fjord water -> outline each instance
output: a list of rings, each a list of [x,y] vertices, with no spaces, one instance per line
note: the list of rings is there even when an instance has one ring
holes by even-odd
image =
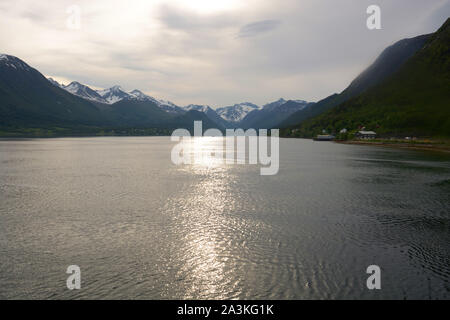
[[[40,299],[232,299],[407,299],[450,298],[450,157],[444,154],[349,145],[294,139],[280,141],[280,172],[274,176],[260,176],[259,165],[226,165],[210,162],[200,164],[176,166],[169,160],[173,144],[168,137],[109,137],[17,140],[0,140],[0,298]],[[82,290],[69,291],[66,287],[68,265],[81,266]],[[366,268],[374,264],[381,267],[382,290],[368,290]],[[220,138],[209,138],[204,145],[223,143]]]

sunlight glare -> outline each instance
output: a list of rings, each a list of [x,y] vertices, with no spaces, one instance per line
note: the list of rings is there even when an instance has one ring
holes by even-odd
[[[186,7],[199,13],[205,14],[216,13],[222,11],[231,10],[236,9],[239,5],[239,1],[235,0],[178,0],[177,2],[184,7]]]

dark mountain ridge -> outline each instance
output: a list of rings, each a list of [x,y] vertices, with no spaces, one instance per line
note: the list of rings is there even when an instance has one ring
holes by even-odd
[[[347,100],[360,94],[371,87],[377,84],[395,72],[424,45],[432,35],[429,34],[401,40],[390,46],[383,51],[371,66],[370,66],[357,77],[351,83],[346,89],[339,94],[333,94],[318,102],[309,106],[306,108],[295,113],[290,117],[281,123],[280,127],[298,126],[301,122],[314,117],[342,103]]]
[[[31,67],[21,60],[15,57],[7,55],[0,55],[0,126],[35,126],[55,124],[57,123],[63,125],[71,124],[90,125],[98,125],[102,123],[103,119],[101,111],[91,103],[83,99],[73,95],[58,87],[49,82],[44,76],[35,69]]]
[[[316,117],[303,122],[295,128],[295,136],[311,137],[324,129],[330,132],[338,132],[342,129],[355,130],[362,126],[369,130],[375,130],[380,136],[403,137],[407,136],[426,137],[450,137],[450,19],[447,19],[443,26],[432,35],[426,36],[427,40],[422,47],[392,74],[376,85],[366,90],[361,94],[346,101]],[[290,129],[286,133],[293,133]]]

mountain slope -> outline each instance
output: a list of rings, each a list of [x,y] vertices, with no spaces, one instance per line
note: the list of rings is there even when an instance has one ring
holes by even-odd
[[[363,72],[356,78],[352,82],[344,91],[339,94],[334,94],[295,113],[279,125],[282,127],[287,127],[300,124],[301,122],[318,115],[360,94],[369,88],[379,83],[394,73],[411,57],[419,50],[420,50],[432,35],[423,35],[408,39],[404,39],[397,42],[384,50],[372,65]]]
[[[102,109],[104,114],[104,119],[120,128],[163,128],[167,129],[186,128],[193,128],[193,124],[195,120],[202,120],[204,123],[204,128],[216,128],[223,129],[223,127],[210,119],[205,114],[198,112],[184,111],[181,113],[167,112],[161,108],[158,101],[153,101],[150,99],[137,99],[134,97],[129,97],[121,100]]]
[[[194,121],[202,121],[202,127],[204,131],[211,128],[216,128],[222,131],[225,129],[222,125],[218,124],[210,119],[205,113],[194,110],[190,110],[184,114],[176,116],[173,120],[170,121],[170,128],[185,128],[189,130],[193,133],[194,125]]]
[[[38,126],[59,124],[96,125],[103,121],[102,112],[91,103],[83,99],[73,95],[54,85],[35,69],[34,69],[18,58],[8,55],[0,55],[0,126]]]
[[[113,104],[107,109],[104,111],[115,124],[120,127],[164,127],[173,117],[168,113],[160,109],[155,103],[148,101],[144,101],[129,99],[124,99]]]
[[[363,125],[368,129],[376,130],[380,135],[450,137],[450,18],[438,31],[430,36],[424,46],[417,53],[401,66],[399,70],[391,76],[362,94],[317,117],[302,123],[297,133],[302,136],[311,136],[326,128],[331,132],[346,128],[354,131],[358,126]]]
[[[220,116],[219,116],[217,112],[210,107],[205,105],[199,105],[191,104],[189,105],[184,107],[184,110],[190,111],[193,110],[204,113],[207,117],[224,128],[231,128],[231,126],[229,122],[228,122]]]

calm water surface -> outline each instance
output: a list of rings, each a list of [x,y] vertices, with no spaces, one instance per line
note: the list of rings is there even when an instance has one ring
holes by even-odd
[[[85,299],[191,299],[355,299],[407,299],[450,298],[450,157],[443,154],[296,140],[281,140],[279,175],[260,177],[258,165],[224,165],[213,163],[179,166],[171,164],[170,155],[173,145],[167,137],[135,138],[113,137],[21,140],[0,140],[0,298]],[[372,292],[366,288],[366,268],[373,263],[382,267],[382,290]],[[80,265],[82,272],[82,289],[77,291],[66,290],[67,266]],[[207,140],[206,144],[223,143],[218,139]]]

